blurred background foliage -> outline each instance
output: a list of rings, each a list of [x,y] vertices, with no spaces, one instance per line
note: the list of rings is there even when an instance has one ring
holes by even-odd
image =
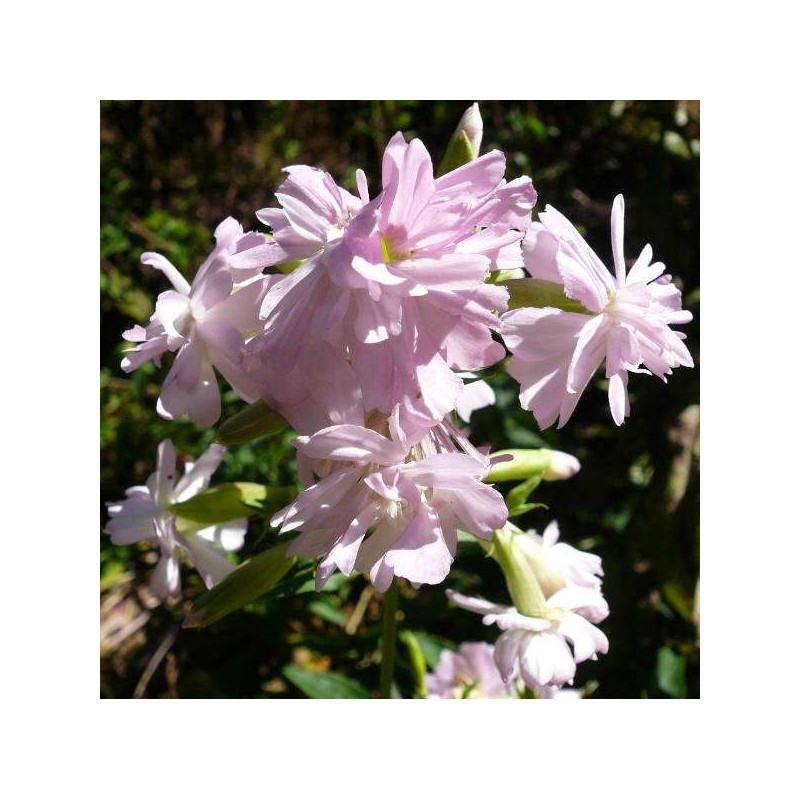
[[[482,153],[497,146],[508,155],[508,179],[529,173],[539,193],[538,210],[550,203],[570,217],[605,263],[611,263],[609,223],[612,199],[621,191],[626,197],[626,253],[631,260],[648,241],[679,283],[695,321],[684,327],[697,368],[677,370],[666,385],[651,376],[633,375],[631,381],[632,417],[618,430],[611,419],[601,370],[566,429],[539,432],[532,415],[518,407],[516,384],[498,371],[491,373],[499,404],[474,414],[470,427],[472,441],[497,448],[546,446],[576,454],[583,468],[573,480],[541,485],[534,498],[550,507],[528,512],[517,524],[541,531],[553,517],[559,521],[563,539],[602,556],[611,615],[602,625],[610,640],[609,655],[578,667],[576,683],[598,698],[699,697],[699,312],[699,103],[692,101],[539,102],[481,101],[485,129]],[[105,502],[123,497],[126,487],[143,483],[153,469],[158,442],[169,435],[183,455],[197,457],[214,435],[189,423],[161,420],[154,407],[166,370],[150,364],[127,376],[120,369],[123,329],[148,320],[158,293],[168,287],[161,273],[138,264],[142,250],[163,251],[189,278],[211,248],[213,228],[228,214],[259,230],[254,211],[273,205],[283,166],[298,162],[322,167],[353,192],[355,168],[365,169],[373,196],[380,189],[380,155],[396,129],[423,140],[437,164],[467,101],[219,102],[111,102],[101,103],[101,528],[106,522]],[[159,606],[146,590],[154,555],[145,547],[115,547],[101,534],[101,695],[105,697],[232,697],[373,696],[378,685],[381,602],[362,577],[332,579],[322,594],[312,592],[310,561],[283,582],[281,590],[202,630],[180,628],[187,609],[204,588],[190,569],[184,572],[185,601]],[[410,698],[419,680],[419,657],[434,665],[441,647],[497,637],[477,616],[448,606],[442,586],[414,588],[402,581],[400,604],[404,636],[398,644],[397,691]],[[249,480],[276,486],[295,482],[291,431],[230,450],[214,481]],[[498,566],[465,542],[445,586],[504,602],[509,601]],[[242,559],[276,541],[264,519],[253,518]],[[242,407],[232,392],[224,396],[223,419]]]

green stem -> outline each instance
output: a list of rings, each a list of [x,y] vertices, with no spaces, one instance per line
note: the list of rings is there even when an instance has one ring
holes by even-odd
[[[393,579],[389,588],[385,593],[383,599],[383,633],[381,649],[380,697],[386,699],[391,698],[391,690],[395,663],[398,597],[397,586]]]

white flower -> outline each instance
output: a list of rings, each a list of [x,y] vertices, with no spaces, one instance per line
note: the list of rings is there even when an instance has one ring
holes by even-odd
[[[589,597],[593,604],[590,608],[583,607],[580,613],[592,622],[600,622],[608,616],[608,605],[600,592],[602,583],[600,576],[604,574],[600,557],[594,554],[579,550],[564,542],[559,542],[559,529],[556,521],[552,521],[545,529],[541,536],[533,530],[514,536],[512,541],[534,572],[545,597],[550,597],[561,589],[568,587],[579,587],[591,590],[593,594]]]
[[[169,512],[170,505],[188,500],[206,489],[213,474],[221,462],[225,449],[214,443],[195,463],[187,462],[184,476],[176,482],[176,462],[174,446],[167,438],[159,445],[156,469],[148,479],[145,486],[135,486],[127,490],[125,500],[108,504],[110,519],[105,529],[114,544],[125,545],[143,541],[151,542],[159,548],[161,556],[151,578],[151,588],[159,598],[180,597],[180,552],[184,552],[210,589],[236,568],[226,557],[224,551],[236,551],[242,546],[247,526],[247,519],[243,518],[184,534],[178,532],[174,515]]]
[[[537,690],[545,686],[561,686],[574,680],[576,664],[588,659],[595,660],[597,653],[607,653],[608,641],[605,635],[579,613],[582,608],[592,606],[596,601],[592,590],[573,587],[559,590],[548,599],[543,616],[535,617],[521,614],[512,606],[497,605],[479,598],[470,598],[451,591],[447,592],[449,598],[458,606],[483,615],[484,625],[496,624],[503,632],[495,644],[495,660],[503,680],[508,682],[519,676],[530,689]]]

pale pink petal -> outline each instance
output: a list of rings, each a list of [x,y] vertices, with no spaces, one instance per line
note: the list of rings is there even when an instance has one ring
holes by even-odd
[[[374,431],[357,425],[343,424],[329,427],[318,432],[309,437],[298,437],[294,445],[307,456],[312,458],[345,461],[355,461],[363,463],[392,464],[402,457],[401,448],[395,443]]]
[[[615,197],[612,208],[611,221],[612,250],[617,282],[619,286],[625,285],[626,275],[626,268],[624,256],[624,197],[620,194]]]
[[[176,555],[162,555],[153,571],[150,582],[151,588],[155,595],[162,599],[180,597],[181,590],[180,571],[180,565]]]
[[[177,291],[181,294],[188,296],[191,288],[188,282],[173,264],[160,254],[152,252],[146,252],[142,254],[140,261],[143,264],[154,267],[164,273]]]
[[[158,413],[168,419],[176,419],[186,413],[194,423],[211,426],[220,418],[221,403],[218,385],[211,364],[206,358],[202,345],[190,341],[179,353],[162,387],[157,407]]]
[[[225,555],[204,538],[196,534],[191,534],[182,538],[182,543],[186,550],[190,560],[203,580],[207,588],[211,588],[233,572],[237,567],[229,561]]]
[[[210,484],[211,477],[221,463],[225,453],[225,448],[219,444],[213,443],[195,462],[186,464],[184,476],[178,481],[172,493],[172,502],[183,502],[205,490]]]
[[[221,523],[217,525],[202,529],[196,532],[197,536],[216,545],[218,547],[226,551],[233,552],[238,551],[243,546],[248,526],[248,522],[247,518]]]
[[[629,413],[629,406],[627,390],[628,372],[622,371],[610,376],[608,392],[611,411],[614,422],[618,425],[622,425],[626,417]]]
[[[457,399],[455,409],[461,419],[466,422],[470,421],[472,413],[475,411],[495,404],[496,400],[495,394],[492,388],[484,380],[478,380],[467,383]]]

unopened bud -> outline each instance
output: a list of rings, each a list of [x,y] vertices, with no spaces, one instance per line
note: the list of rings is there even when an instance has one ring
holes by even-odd
[[[473,103],[463,115],[449,141],[436,175],[441,176],[475,160],[478,156],[483,134],[483,124],[477,103]]]
[[[576,474],[580,469],[580,463],[577,458],[569,454],[559,451],[549,451],[550,455],[550,463],[548,468],[543,475],[543,479],[549,481],[561,480],[570,478]]]
[[[480,113],[477,101],[469,107],[462,116],[456,130],[456,135],[463,130],[473,150],[474,154],[473,158],[477,157],[479,153],[483,134],[483,122]]]
[[[561,451],[542,449],[513,449],[498,451],[492,454],[492,467],[485,480],[489,483],[517,480],[526,480],[536,475],[547,481],[562,480],[574,476],[580,469],[580,463],[577,458]]]

